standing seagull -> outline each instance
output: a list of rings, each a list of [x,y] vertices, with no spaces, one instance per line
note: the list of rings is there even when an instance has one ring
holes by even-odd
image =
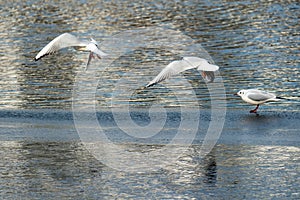
[[[280,97],[276,97],[276,95],[269,93],[268,92],[256,89],[249,89],[247,90],[241,90],[237,93],[234,95],[237,95],[241,97],[245,102],[255,105],[257,105],[255,109],[251,110],[250,109],[250,113],[257,113],[257,109],[259,108],[259,105],[268,102],[275,102],[285,98]]]
[[[71,34],[67,33],[63,33],[54,39],[49,43],[36,55],[35,60],[36,61],[47,55],[55,52],[63,48],[70,47],[74,47],[78,50],[83,51],[90,51],[90,52],[86,68],[86,70],[92,58],[95,58],[95,54],[100,60],[102,56],[106,56],[107,54],[103,52],[98,48],[98,44],[92,37],[90,41],[86,40],[79,40],[78,38]]]
[[[184,57],[180,60],[174,61],[169,64],[151,81],[145,87],[149,87],[154,85],[172,76],[173,75],[178,74],[186,70],[196,68],[201,71],[202,71],[202,75],[207,82],[213,82],[215,76],[214,75],[214,71],[218,71],[219,67],[215,65],[209,64],[207,60],[201,58],[195,57]]]

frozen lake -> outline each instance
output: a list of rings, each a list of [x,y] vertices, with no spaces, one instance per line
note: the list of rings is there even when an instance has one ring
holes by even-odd
[[[0,42],[0,199],[299,199],[299,155],[300,151],[299,132],[300,128],[299,95],[299,1],[293,1],[171,1],[161,0],[148,2],[140,1],[67,1],[41,2],[31,1],[1,1],[0,6]],[[67,49],[36,62],[32,58],[53,38],[65,32],[70,32],[81,38],[95,38],[100,44],[100,48],[112,56],[107,59],[93,61],[89,70],[84,71],[88,53]],[[220,66],[215,83],[206,85],[199,72],[195,70],[187,71],[146,90],[140,90],[165,66],[172,61],[188,55],[202,57]],[[254,108],[233,95],[239,89],[260,88],[292,100],[260,106],[259,117],[248,113]],[[203,156],[203,145],[207,141],[213,148],[208,155]],[[94,113],[80,115],[80,111],[94,111]],[[130,116],[123,112],[127,105],[130,111]],[[155,112],[149,112],[150,107],[156,108]]]
[[[299,112],[267,112],[262,116],[249,115],[243,111],[228,111],[221,136],[211,152],[205,157],[200,157],[202,142],[207,130],[210,119],[210,114],[209,110],[203,110],[199,117],[199,129],[192,142],[183,152],[179,141],[171,147],[173,152],[181,152],[175,161],[167,164],[154,166],[143,163],[149,170],[121,171],[104,164],[94,157],[86,148],[86,144],[82,143],[76,130],[71,112],[50,110],[30,111],[4,111],[0,112],[1,126],[0,144],[1,160],[1,198],[12,199],[22,196],[23,199],[67,198],[76,199],[86,199],[138,198],[149,199],[153,198],[188,199],[262,199],[266,198],[285,199],[299,199],[299,163],[300,143],[299,139],[300,117]],[[105,134],[116,145],[122,147],[124,151],[138,153],[145,156],[160,149],[171,141],[181,118],[180,113],[173,109],[167,112],[168,116],[165,127],[160,133],[152,137],[139,139],[124,134],[115,124],[112,113],[108,111],[97,112],[97,116]],[[139,123],[149,121],[147,114],[139,109],[132,112],[132,117]],[[120,166],[129,160],[124,155],[118,162]],[[117,159],[118,154],[114,153],[109,155],[110,160]],[[91,141],[88,145],[100,145],[98,140]],[[161,152],[160,157],[171,156],[168,152]]]

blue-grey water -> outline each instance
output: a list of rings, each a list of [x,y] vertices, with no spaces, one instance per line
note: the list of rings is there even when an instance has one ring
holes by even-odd
[[[169,1],[161,0],[148,2],[140,1],[66,1],[0,1],[0,120],[0,199],[210,199],[299,199],[299,143],[299,56],[299,25],[300,5],[298,1]],[[135,173],[115,170],[93,157],[79,140],[72,114],[72,104],[77,97],[74,87],[78,85],[94,85],[95,99],[84,99],[83,105],[93,103],[98,114],[99,123],[106,128],[108,137],[117,144],[122,144],[126,150],[142,152],[153,151],[171,140],[180,120],[180,113],[176,112],[169,115],[163,132],[147,141],[129,137],[116,127],[109,109],[123,107],[129,102],[133,110],[145,109],[152,105],[160,105],[165,107],[194,109],[199,107],[205,111],[200,117],[201,127],[192,144],[178,160],[156,171]],[[209,91],[199,72],[191,70],[146,90],[135,91],[144,86],[168,63],[183,56],[181,46],[191,41],[197,44],[188,49],[191,54],[205,57],[220,66],[217,82],[222,81],[226,95],[227,114],[222,134],[213,150],[204,158],[199,156],[202,141],[210,119],[211,100]],[[70,32],[81,38],[94,38],[100,43],[100,47],[112,55],[119,50],[122,42],[110,42],[112,38],[131,30],[131,36],[123,39],[131,40],[134,48],[116,59],[109,67],[100,66],[95,59],[91,66],[97,73],[84,72],[88,53],[66,49],[35,62],[32,58],[51,40],[63,32]],[[289,99],[284,101],[260,106],[260,116],[251,115],[247,112],[254,107],[233,96],[239,89],[260,88]],[[153,31],[153,35],[173,38],[172,45],[167,48],[158,40],[148,41],[156,44],[155,48],[147,46],[141,47],[132,35],[148,38],[148,33],[140,32],[141,28],[152,28],[156,30],[170,30],[171,34]],[[148,113],[136,116],[136,123],[143,126],[149,123]],[[96,85],[90,77],[83,74],[96,76]]]

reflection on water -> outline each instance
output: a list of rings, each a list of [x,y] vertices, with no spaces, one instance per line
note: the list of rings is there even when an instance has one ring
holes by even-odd
[[[67,0],[62,2],[36,4],[36,1],[18,2],[1,2],[0,38],[1,42],[0,53],[0,70],[1,74],[0,83],[1,92],[0,108],[60,108],[69,109],[71,104],[72,88],[77,73],[83,70],[87,54],[70,50],[61,52],[37,62],[32,60],[38,51],[51,39],[64,32],[73,32],[82,37],[88,37],[93,36],[96,40],[101,41],[121,31],[148,26],[165,26],[174,30],[178,30],[200,43],[209,53],[221,68],[221,73],[228,93],[229,107],[238,108],[245,105],[240,99],[236,99],[230,95],[241,88],[258,87],[273,91],[281,96],[299,98],[298,90],[299,86],[299,58],[298,37],[299,27],[298,19],[299,13],[299,5],[297,1],[252,1],[230,2],[218,0],[211,3],[207,1],[177,1],[173,2],[162,0],[153,2],[119,1],[98,1],[90,2],[80,1],[76,2]],[[154,72],[149,73],[154,65],[164,66],[171,60],[180,57],[158,49],[128,55],[129,64],[135,67],[139,65],[149,67],[141,75],[146,82],[154,77]],[[157,101],[167,106],[176,105],[174,96],[162,85],[157,85],[152,91],[148,91],[132,100],[134,104],[142,106]],[[210,107],[207,88],[197,71],[183,73],[195,90],[197,101],[204,107]],[[110,101],[113,91],[113,87],[105,87],[99,84],[97,99],[100,106],[111,106]],[[117,80],[125,72],[127,67],[120,62],[120,66],[115,66],[114,70],[104,72],[107,76],[102,77],[102,81],[108,84]],[[276,109],[275,106],[281,109],[300,110],[297,102],[292,101],[279,104],[272,104],[264,109]],[[192,95],[183,93],[184,99],[182,105],[193,106],[195,102]],[[178,91],[186,91],[191,89],[178,83],[170,81]],[[146,84],[140,82],[140,87]]]
[[[277,146],[225,145],[217,145],[212,152],[203,159],[199,159],[200,145],[194,145],[174,163],[170,163],[167,167],[158,171],[143,173],[133,173],[116,171],[102,164],[91,156],[82,145],[72,142],[43,142],[45,143],[7,141],[0,143],[0,185],[1,189],[0,198],[13,199],[21,196],[25,199],[40,198],[60,198],[65,197],[75,199],[87,199],[100,197],[104,199],[121,198],[142,198],[149,199],[158,198],[201,199],[205,198],[222,199],[270,199],[274,198],[285,199],[296,199],[300,197],[299,191],[297,190],[299,181],[299,157],[300,149],[296,147]],[[137,151],[144,151],[144,145],[123,144],[129,148],[133,148]],[[154,150],[158,147],[153,146]]]
[[[34,62],[33,58],[42,47],[59,34],[66,32],[72,32],[82,38],[94,37],[99,43],[122,31],[143,27],[158,26],[181,32],[203,46],[217,65],[221,66],[220,72],[226,88],[229,108],[240,108],[245,106],[243,102],[231,95],[241,88],[252,88],[259,87],[276,93],[281,96],[294,98],[295,101],[272,104],[263,108],[267,109],[299,110],[299,13],[300,7],[298,1],[272,1],[268,0],[258,1],[174,1],[160,0],[148,2],[140,1],[76,1],[67,0],[61,1],[37,3],[33,1],[0,1],[0,8],[0,91],[0,109],[46,108],[55,109],[71,109],[73,85],[78,74],[83,72],[88,54],[69,49],[44,58],[38,62]],[[105,199],[124,198],[163,199],[299,199],[299,147],[288,146],[232,145],[219,144],[204,160],[199,157],[200,146],[195,144],[175,162],[158,171],[145,173],[132,173],[116,171],[104,165],[91,156],[84,147],[76,142],[41,142],[15,141],[0,141],[0,199],[56,199],[93,199],[101,197]],[[124,105],[123,97],[129,100],[132,105],[146,107],[154,103],[169,106],[178,106],[178,100],[172,88],[177,90],[180,97],[180,105],[210,107],[210,101],[208,89],[198,72],[192,70],[150,89],[127,95],[121,87],[116,90],[115,85],[122,78],[127,80],[136,89],[142,87],[157,74],[162,67],[181,56],[170,50],[155,48],[138,48],[120,58],[99,74],[99,81],[96,93],[98,108]],[[59,140],[60,128],[66,126],[68,130],[62,137],[67,137],[72,130],[72,125],[65,125],[61,115],[53,114],[62,122],[50,127],[42,123],[48,116],[34,123],[26,123],[26,116],[33,117],[30,113],[24,116],[27,128],[17,126],[15,121],[9,123],[3,119],[9,114],[2,113],[2,139],[7,134],[22,138],[26,138],[29,129],[31,134],[52,136]],[[269,142],[266,138],[280,133],[280,137],[289,131],[296,133],[298,127],[276,118],[276,126],[262,136],[260,131],[265,131],[264,123],[274,119],[263,120],[256,117],[254,129],[250,129],[254,119],[250,116],[241,122],[245,124],[242,141],[248,140],[247,133]],[[128,144],[124,142],[124,146],[131,150],[147,153],[145,144]],[[161,147],[153,143],[151,151]],[[228,120],[234,122],[240,118],[237,116]],[[122,97],[111,102],[114,95]],[[118,50],[118,43],[110,48]],[[191,51],[197,53],[198,48],[194,47]],[[189,84],[182,84],[183,77]],[[179,41],[174,41],[174,46],[178,45]],[[282,125],[290,128],[283,130]],[[12,126],[7,131],[3,128]]]

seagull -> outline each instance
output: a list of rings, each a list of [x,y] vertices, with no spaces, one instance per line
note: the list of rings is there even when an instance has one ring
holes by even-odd
[[[259,105],[268,102],[274,102],[282,100],[280,99],[284,99],[286,98],[278,97],[274,94],[264,91],[256,89],[249,89],[247,90],[241,90],[234,95],[236,95],[240,96],[244,101],[250,104],[256,105],[256,108],[252,110],[250,110],[250,113],[257,113],[257,109],[259,108]]]
[[[90,52],[86,68],[87,70],[88,65],[89,65],[92,58],[95,58],[95,54],[100,60],[102,56],[106,56],[109,55],[103,52],[99,49],[97,41],[95,41],[92,37],[90,41],[86,40],[81,40],[69,33],[63,33],[54,39],[49,43],[36,55],[35,60],[36,61],[47,55],[55,52],[63,48],[69,47],[73,47],[81,51],[90,51]]]
[[[196,68],[200,71],[201,71],[202,75],[207,82],[213,82],[215,77],[214,75],[214,71],[216,71],[220,68],[216,65],[210,64],[207,60],[202,58],[196,57],[183,57],[181,60],[177,60],[170,63],[151,81],[146,85],[146,88],[154,85],[172,76],[173,75],[178,74],[184,71],[191,69]]]

